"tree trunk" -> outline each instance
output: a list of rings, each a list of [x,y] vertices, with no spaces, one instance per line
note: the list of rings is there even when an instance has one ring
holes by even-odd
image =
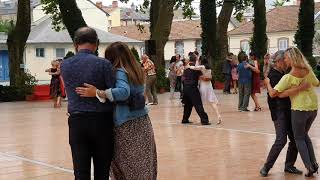
[[[59,5],[59,7],[62,17],[63,22],[66,27],[71,38],[74,39],[74,34],[77,29],[87,26],[86,22],[85,22],[81,12],[77,5],[76,0],[57,0]]]
[[[314,24],[314,9],[315,3],[314,5],[314,0],[302,0],[300,6],[299,18],[298,27],[299,27],[297,32],[295,36],[295,42],[297,46],[302,52],[306,57],[312,57],[313,53],[313,40],[315,32],[314,29],[315,25]]]
[[[17,19],[15,26],[9,31],[8,36],[7,42],[9,55],[9,66],[10,70],[9,74],[10,78],[10,85],[14,86],[17,85],[17,78],[18,78],[24,73],[24,69],[20,68],[20,64],[22,64],[25,62],[23,60],[26,43],[27,40],[31,30],[31,15],[30,0],[19,0],[18,2]]]
[[[224,61],[227,55],[229,49],[228,44],[228,27],[232,14],[234,7],[235,0],[225,0],[222,7],[221,11],[218,18],[217,33],[218,33],[217,40],[217,61]]]
[[[216,23],[217,20],[216,15],[216,2],[211,0],[201,0],[200,3],[201,22],[202,30],[201,36],[202,38],[202,54],[207,58],[209,63],[213,66],[214,64],[214,60],[216,57]]]
[[[253,49],[256,54],[257,58],[260,60],[262,60],[264,56],[267,52],[268,42],[268,38],[266,34],[266,28],[267,24],[266,19],[266,11],[265,0],[254,0],[253,5],[254,3],[254,18],[253,22],[254,24],[253,43]]]
[[[151,4],[150,17],[150,40],[155,40],[156,42],[156,56],[153,60],[155,63],[157,67],[164,67],[165,63],[164,58],[164,48],[169,38],[174,13],[173,12],[174,7],[175,3],[175,0],[152,0]]]

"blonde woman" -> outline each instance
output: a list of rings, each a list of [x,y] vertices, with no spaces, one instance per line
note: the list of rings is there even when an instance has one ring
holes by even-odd
[[[47,72],[52,76],[50,84],[50,97],[53,99],[54,103],[54,108],[60,108],[61,106],[61,101],[62,91],[61,86],[60,69],[60,64],[58,60],[53,60],[51,63],[51,68],[45,70],[45,72]]]
[[[298,86],[302,83],[309,83],[311,87],[298,93],[298,95],[289,95],[291,102],[291,107],[292,127],[296,144],[302,160],[304,164],[308,171],[304,176],[311,177],[316,171],[317,173],[319,167],[316,159],[313,147],[312,142],[308,134],[312,124],[315,119],[317,115],[318,105],[318,99],[313,87],[319,87],[319,81],[316,77],[311,67],[304,56],[299,49],[293,47],[285,50],[285,58],[284,60],[287,65],[292,68],[289,74],[284,75],[276,86],[273,89],[270,84],[270,80],[266,77],[266,82],[269,93],[271,97],[286,97],[282,94],[288,89]]]

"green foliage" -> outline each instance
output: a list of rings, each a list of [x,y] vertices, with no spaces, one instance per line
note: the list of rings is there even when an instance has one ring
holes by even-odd
[[[214,81],[216,81],[223,82],[224,80],[224,76],[222,72],[223,65],[224,61],[219,61],[215,63],[213,67],[213,77]]]
[[[266,20],[266,13],[265,0],[260,0],[258,1],[254,1],[254,19],[253,21],[254,25],[254,29],[252,45],[252,49],[256,54],[257,58],[260,60],[262,60],[264,56],[267,52],[267,46],[268,38],[266,32],[267,21]]]
[[[310,57],[306,57],[306,58],[308,61],[310,65],[313,69],[316,69],[317,62],[315,57],[313,56],[308,56]]]
[[[282,7],[286,1],[284,0],[275,0],[272,5],[274,7]]]
[[[26,72],[17,78],[17,82],[15,86],[0,86],[0,102],[19,101],[25,100],[26,96],[29,95],[33,94],[33,89],[37,82],[36,78],[29,73],[30,72]]]
[[[14,21],[10,21],[6,20],[4,21],[0,21],[0,32],[4,32],[7,33],[11,31],[14,27]]]
[[[162,88],[163,88],[168,91],[170,88],[170,82],[168,78],[166,77],[166,73],[165,68],[161,67],[162,68],[158,68],[157,71],[157,80],[156,87],[158,91]]]
[[[314,32],[315,27],[314,18],[314,7],[315,5],[314,0],[302,0],[300,6],[299,16],[298,23],[298,30],[295,35],[295,43],[297,46],[302,52],[306,57],[312,57],[313,53],[313,42],[315,31]],[[310,62],[310,64],[312,63],[314,62]]]
[[[132,46],[131,51],[133,54],[135,58],[138,63],[141,63],[140,60],[139,54],[135,47],[133,47]]]
[[[65,29],[65,27],[62,20],[62,15],[59,9],[58,2],[58,0],[41,0],[41,2],[43,5],[43,9],[45,13],[46,14],[50,14],[51,16],[52,21],[53,29],[58,32],[64,29]]]
[[[72,51],[68,51],[64,58],[62,59],[66,59],[71,57],[75,55]]]
[[[31,95],[33,93],[33,89],[37,82],[38,82],[36,78],[34,77],[36,76],[31,75],[28,71],[24,73],[17,78],[16,82],[17,82],[16,84],[18,88],[19,90],[20,88],[21,93],[23,93],[25,95]]]

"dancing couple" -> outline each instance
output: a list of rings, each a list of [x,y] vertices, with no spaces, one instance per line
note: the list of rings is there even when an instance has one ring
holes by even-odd
[[[288,147],[284,171],[288,173],[299,174],[304,173],[293,165],[296,163],[298,151],[307,170],[306,177],[314,176],[312,175],[317,172],[319,167],[316,159],[312,143],[308,133],[317,115],[318,105],[317,95],[316,94],[313,87],[319,87],[319,81],[316,77],[311,67],[306,59],[299,49],[293,47],[286,50],[285,52],[281,51],[277,52],[274,57],[274,64],[265,80],[268,91],[268,100],[269,108],[271,112],[271,116],[274,123],[276,134],[276,139],[270,151],[266,161],[260,172],[261,176],[267,176],[274,164],[281,151],[286,144],[288,135],[290,142]],[[288,68],[291,68],[290,72],[286,74]]]
[[[200,118],[202,125],[210,125],[207,114],[204,110],[203,103],[209,103],[217,113],[218,119],[217,124],[222,124],[222,119],[218,107],[219,102],[214,92],[211,81],[212,77],[210,68],[207,60],[203,58],[200,59],[201,66],[196,66],[197,56],[194,54],[190,54],[189,59],[189,64],[187,65],[183,75],[184,79],[184,87],[183,92],[184,91],[183,95],[184,111],[183,117],[182,124],[190,123],[189,118],[191,113],[194,106]],[[199,79],[200,81],[200,89],[199,86]]]
[[[111,165],[111,178],[116,180],[121,179],[146,179],[155,180],[157,177],[157,156],[153,130],[148,114],[148,110],[145,106],[144,91],[144,84],[145,80],[143,71],[126,44],[119,42],[112,43],[105,51],[105,58],[99,58],[93,53],[97,50],[98,42],[98,36],[94,29],[88,27],[84,27],[77,30],[75,33],[74,43],[77,54],[74,56],[65,60],[61,66],[61,73],[64,79],[69,100],[68,103],[68,111],[70,115],[68,120],[69,128],[69,143],[71,147],[75,180],[91,180],[91,159],[93,159],[94,171],[94,180],[105,180],[109,178],[109,171]]]

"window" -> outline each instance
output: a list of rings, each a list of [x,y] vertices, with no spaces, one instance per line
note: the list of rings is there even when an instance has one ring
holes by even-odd
[[[288,46],[289,42],[289,39],[287,38],[282,38],[278,39],[278,50],[286,50],[287,49],[289,45]]]
[[[200,40],[196,40],[195,44],[196,48],[196,49],[199,53],[199,55],[202,55],[202,41]]]
[[[45,49],[43,48],[36,48],[36,57],[45,57]]]
[[[63,48],[56,48],[56,56],[57,58],[61,58],[65,57],[65,49]]]
[[[244,51],[248,56],[250,52],[250,45],[248,40],[242,40],[240,43],[240,47],[241,51]]]
[[[112,20],[108,20],[109,26],[110,27],[112,27]]]
[[[184,45],[183,41],[175,41],[175,54],[180,54],[182,57],[184,54]]]

